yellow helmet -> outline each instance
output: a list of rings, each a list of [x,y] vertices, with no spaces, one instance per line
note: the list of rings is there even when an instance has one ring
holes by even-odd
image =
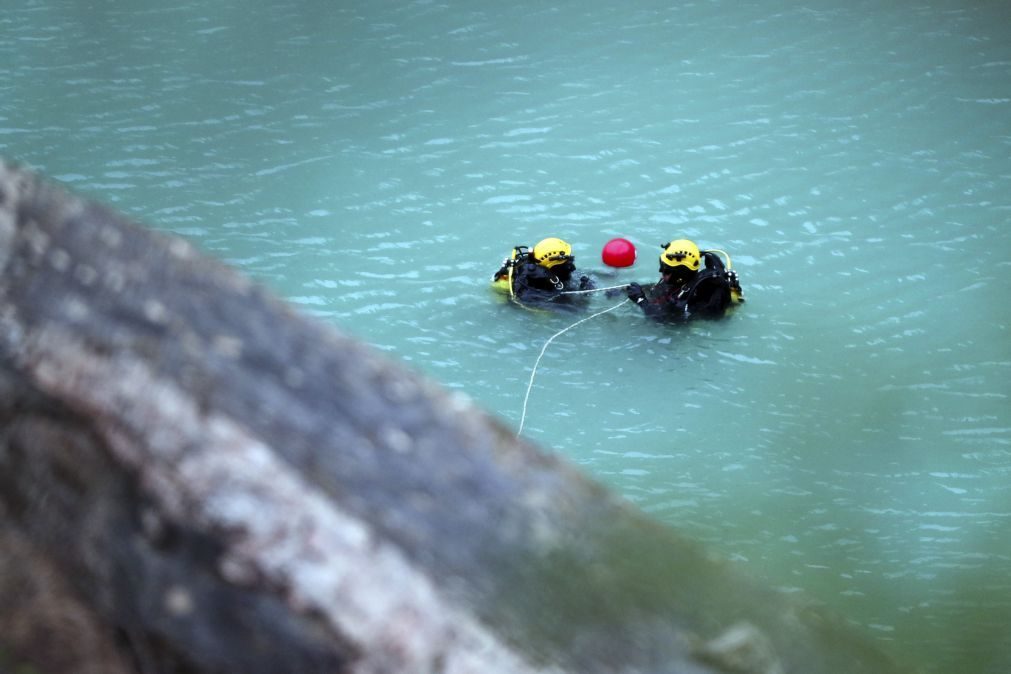
[[[678,266],[684,267],[688,270],[695,271],[699,270],[701,257],[699,249],[695,243],[689,240],[682,239],[673,241],[663,245],[663,251],[660,255],[661,271],[667,270],[669,271]]]
[[[544,267],[549,268],[563,263],[574,258],[571,254],[571,246],[566,242],[557,238],[546,238],[535,245],[533,252],[533,257],[538,264]]]

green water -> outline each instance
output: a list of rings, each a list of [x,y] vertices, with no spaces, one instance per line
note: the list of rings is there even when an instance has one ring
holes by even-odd
[[[727,321],[678,327],[650,325],[628,305],[594,319],[555,339],[542,361],[531,394],[523,435],[572,460],[661,520],[706,541],[712,549],[772,584],[831,606],[889,650],[934,672],[1005,672],[1011,669],[1011,302],[1011,3],[944,0],[770,2],[339,2],[283,0],[259,7],[232,0],[178,3],[30,0],[6,3],[0,26],[0,155],[28,164],[161,230],[178,233],[258,279],[320,319],[338,325],[474,399],[516,428],[532,365],[545,341],[576,318],[519,311],[488,291],[488,278],[511,247],[554,234],[572,242],[581,268],[602,271],[598,251],[611,236],[626,235],[640,248],[636,267],[599,278],[603,284],[653,280],[659,244],[682,236],[730,252],[748,303]],[[588,311],[604,310],[622,299],[597,296]]]

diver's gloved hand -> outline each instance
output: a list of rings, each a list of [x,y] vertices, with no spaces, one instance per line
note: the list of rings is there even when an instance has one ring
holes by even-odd
[[[643,303],[646,299],[645,294],[641,286],[637,283],[633,282],[628,285],[626,290],[628,298],[637,304]]]
[[[586,290],[591,288],[592,284],[591,279],[587,276],[584,275],[580,277],[579,288],[581,290]]]

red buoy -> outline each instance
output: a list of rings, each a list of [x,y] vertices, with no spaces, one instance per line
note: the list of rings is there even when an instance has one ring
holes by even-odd
[[[602,261],[608,266],[621,268],[631,266],[636,261],[636,248],[631,242],[624,238],[614,238],[606,243],[602,250]]]

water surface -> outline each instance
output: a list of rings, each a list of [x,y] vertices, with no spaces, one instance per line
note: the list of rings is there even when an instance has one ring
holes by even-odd
[[[556,339],[543,357],[532,389],[523,435],[569,458],[664,522],[690,532],[755,576],[833,607],[895,654],[938,672],[1004,672],[1011,669],[1011,408],[1011,305],[1005,295],[1011,279],[1011,9],[1004,2],[772,2],[604,3],[379,2],[359,3],[283,0],[255,9],[238,2],[128,3],[26,0],[0,16],[0,151],[164,231],[180,234],[258,279],[318,318],[341,327],[475,399],[515,429],[534,361],[545,341],[579,317],[520,311],[489,292],[488,279],[510,247],[557,235],[573,243],[580,267],[603,272],[598,251],[611,236],[626,235],[640,248],[635,268],[600,276],[603,285],[653,280],[659,244],[682,236],[729,251],[746,291],[748,303],[728,320],[678,327],[652,325],[628,305],[587,322]],[[623,299],[598,296],[588,311],[601,311]]]

